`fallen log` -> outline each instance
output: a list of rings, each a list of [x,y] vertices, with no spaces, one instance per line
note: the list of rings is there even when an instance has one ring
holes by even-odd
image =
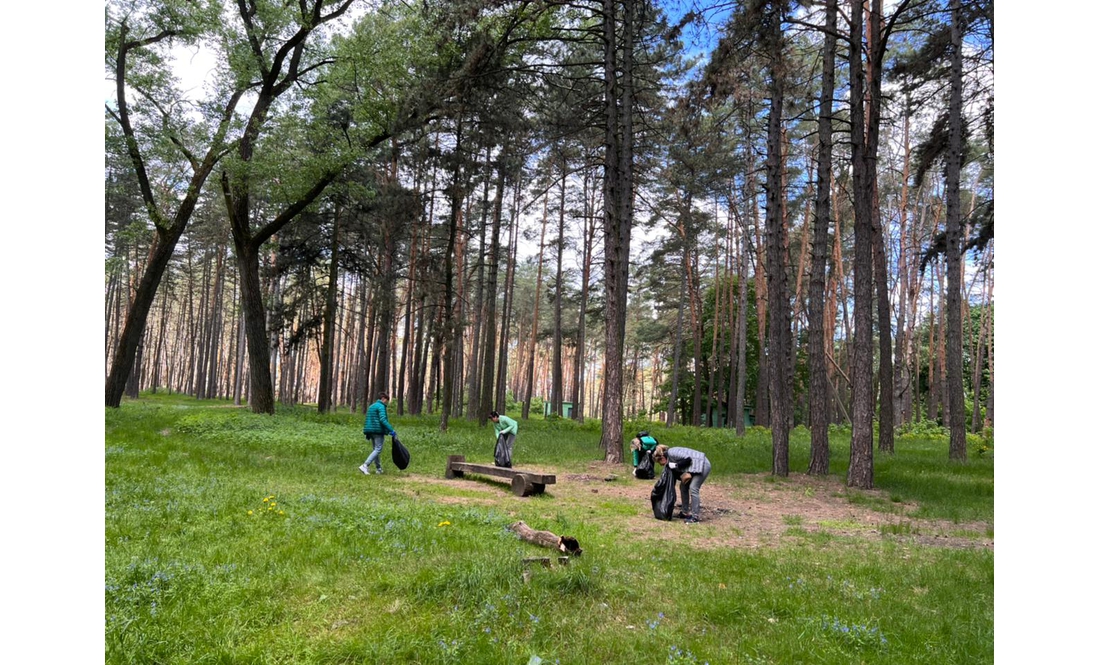
[[[573,556],[581,556],[583,550],[579,545],[577,539],[571,536],[559,536],[549,531],[532,529],[522,520],[509,525],[508,529],[516,533],[521,539],[543,547],[554,549]]]

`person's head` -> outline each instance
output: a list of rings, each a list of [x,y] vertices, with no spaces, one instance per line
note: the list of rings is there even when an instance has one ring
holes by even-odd
[[[377,395],[377,400],[381,401],[387,404],[390,398],[388,394],[384,392],[379,392]]]
[[[637,438],[640,439],[644,437],[649,436],[649,432],[646,430],[642,430],[637,433]]]
[[[492,421],[497,422],[499,421],[500,414],[499,413],[495,411],[491,411],[489,415],[489,417]]]
[[[654,461],[664,466],[667,462],[667,454],[669,447],[663,444],[660,444],[655,448],[654,453]]]

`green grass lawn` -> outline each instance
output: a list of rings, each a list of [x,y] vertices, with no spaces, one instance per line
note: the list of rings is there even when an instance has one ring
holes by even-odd
[[[993,661],[993,550],[922,546],[884,538],[798,537],[769,548],[702,547],[679,522],[662,526],[686,532],[674,545],[635,540],[612,525],[630,505],[567,501],[560,491],[519,500],[504,485],[468,482],[469,490],[415,481],[442,478],[446,455],[464,454],[469,461],[492,463],[493,432],[456,418],[447,434],[438,432],[438,418],[390,418],[414,458],[407,472],[397,472],[385,451],[386,475],[365,477],[355,469],[367,456],[359,414],[319,415],[305,408],[280,410],[274,417],[258,416],[225,403],[150,395],[105,412],[105,638],[108,663],[846,663],[980,663]],[[961,521],[993,524],[993,460],[972,455],[968,464],[948,463],[946,441],[904,439],[891,457],[876,454],[875,483],[891,500],[867,500],[868,507],[890,511],[894,502],[917,505],[917,517]],[[598,422],[520,421],[516,465],[545,465],[581,473],[600,459]],[[770,471],[770,434],[757,428],[738,439],[730,430],[654,429],[661,442],[704,449],[713,463],[712,480]],[[586,552],[565,566],[532,567],[525,583],[523,558],[554,554],[519,540],[505,527],[520,518],[535,528],[576,535]],[[791,470],[798,474],[809,465],[808,434],[801,428],[792,433]],[[832,442],[832,473],[844,478],[848,441],[839,433]],[[792,516],[789,528],[802,529],[801,519]]]

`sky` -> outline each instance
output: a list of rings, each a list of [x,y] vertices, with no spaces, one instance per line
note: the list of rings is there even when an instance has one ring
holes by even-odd
[[[7,261],[3,264],[9,344],[3,393],[8,410],[2,505],[6,508],[5,643],[2,650],[8,662],[87,662],[103,655],[103,466],[101,393],[104,382],[102,335],[102,105],[102,8],[94,3],[62,0],[43,17],[38,5],[12,5],[7,16],[13,38],[5,82],[8,120],[2,143],[8,166],[4,181]],[[1091,527],[1096,524],[1092,474],[1100,461],[1095,426],[1097,364],[1089,342],[1094,333],[1091,300],[1084,291],[1095,278],[1096,212],[1087,194],[1095,190],[1097,140],[1089,117],[1094,35],[1089,21],[1066,19],[1090,15],[1084,2],[1072,0],[1051,11],[1036,11],[1021,3],[1005,3],[997,17],[1001,36],[997,131],[1002,220],[998,242],[998,432],[996,654],[998,663],[1080,662],[1092,654],[1098,575]]]

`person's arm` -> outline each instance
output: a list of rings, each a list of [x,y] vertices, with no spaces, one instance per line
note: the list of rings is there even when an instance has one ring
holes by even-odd
[[[380,423],[384,429],[392,435],[396,433],[394,429],[388,420],[386,409],[384,405],[380,405]]]
[[[513,419],[509,418],[505,416],[501,416],[501,420],[506,422],[507,427],[503,429],[503,433],[511,434],[515,435],[518,431],[518,423]]]
[[[668,457],[669,465],[674,471],[676,476],[683,482],[689,481],[691,477],[689,470],[692,465],[692,459],[689,457],[677,458],[679,457]]]

